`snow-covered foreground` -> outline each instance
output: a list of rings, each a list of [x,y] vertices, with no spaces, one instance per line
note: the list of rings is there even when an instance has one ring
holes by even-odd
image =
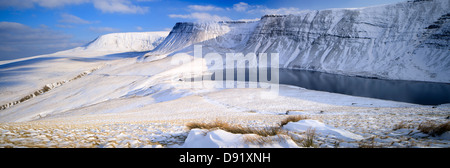
[[[0,146],[5,147],[107,147],[139,148],[170,147],[261,147],[303,147],[302,144],[287,137],[275,137],[275,141],[264,144],[256,144],[246,141],[245,137],[258,135],[245,134],[234,134],[220,130],[204,130],[194,129],[190,131],[186,129],[185,124],[192,122],[211,122],[217,118],[227,122],[236,123],[254,128],[260,127],[273,126],[287,116],[281,115],[258,114],[253,112],[231,113],[222,113],[221,116],[213,112],[200,114],[193,112],[194,118],[189,112],[165,115],[155,115],[147,120],[135,121],[129,118],[138,118],[140,114],[133,117],[129,115],[94,115],[18,123],[2,123],[0,127],[1,131]],[[337,147],[386,147],[390,148],[403,147],[449,147],[450,138],[447,133],[438,137],[432,137],[417,130],[418,123],[429,121],[435,121],[446,122],[444,109],[424,108],[357,108],[343,112],[334,112],[330,111],[320,112],[309,111],[310,123],[302,120],[296,123],[290,123],[284,127],[298,139],[304,138],[304,128],[309,127],[317,130],[314,140],[316,147],[332,148]],[[395,126],[402,121],[410,122],[412,127],[394,130]]]
[[[315,128],[317,134],[314,139],[315,147],[450,147],[448,136],[432,137],[417,130],[418,124],[428,121],[439,123],[448,122],[450,106],[446,105],[436,106],[425,106],[366,98],[309,90],[293,86],[281,85],[279,93],[275,94],[268,89],[258,88],[221,89],[213,88],[189,88],[190,82],[183,81],[183,73],[189,65],[175,66],[169,64],[171,57],[144,63],[137,63],[135,58],[122,58],[115,60],[105,60],[89,62],[81,62],[68,59],[60,59],[54,64],[44,62],[29,64],[39,71],[19,74],[23,76],[34,76],[54,65],[65,67],[58,71],[71,71],[75,75],[87,69],[96,68],[98,69],[84,76],[58,86],[42,94],[8,108],[0,112],[0,147],[200,147],[199,144],[209,144],[201,147],[304,147],[297,140],[303,138],[305,128]],[[287,124],[284,129],[295,138],[281,136],[266,144],[254,144],[244,140],[250,135],[234,134],[220,130],[188,130],[185,125],[192,122],[211,122],[218,120],[254,128],[276,126],[289,115],[307,115],[311,120]],[[11,86],[11,91],[8,96],[1,96],[6,100],[11,100],[11,97],[19,97],[22,92],[32,92],[33,88],[20,90],[21,86]],[[409,128],[394,130],[395,126],[403,121],[411,124]],[[70,79],[74,77],[63,73],[57,81],[63,80],[65,74]],[[60,72],[56,71],[44,71],[50,76]],[[34,80],[22,81],[33,84]],[[71,67],[80,66],[80,71]]]

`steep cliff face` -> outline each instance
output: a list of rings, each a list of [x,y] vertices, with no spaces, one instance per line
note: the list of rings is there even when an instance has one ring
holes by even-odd
[[[145,55],[146,57],[167,54],[183,49],[191,45],[203,42],[208,41],[208,43],[203,43],[217,46],[215,47],[222,48],[220,47],[232,48],[246,41],[251,34],[254,30],[257,22],[233,21],[224,21],[222,22],[191,23],[189,22],[180,22],[175,25],[170,33],[164,41],[159,45],[155,49],[155,50]]]
[[[337,9],[307,12],[301,15],[277,16],[267,16],[263,17],[251,38],[245,52],[280,52],[280,67],[314,70],[341,74],[356,75],[395,79],[449,82],[450,62],[448,13],[450,9],[449,1],[441,0],[435,1],[421,1],[400,3],[392,5],[354,9]]]
[[[450,2],[446,0],[428,0],[426,1],[412,1],[388,5],[354,9],[334,9],[314,11],[306,11],[298,15],[267,15],[262,17],[260,21],[254,22],[230,23],[223,22],[215,23],[178,23],[174,28],[166,40],[147,56],[172,53],[181,51],[186,52],[192,50],[192,44],[203,44],[206,51],[222,53],[224,57],[226,52],[241,52],[245,54],[250,52],[261,53],[279,53],[280,59],[280,67],[295,69],[305,69],[340,74],[393,79],[443,82],[450,83],[450,32]]]

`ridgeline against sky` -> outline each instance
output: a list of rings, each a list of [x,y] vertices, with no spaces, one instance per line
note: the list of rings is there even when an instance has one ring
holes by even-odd
[[[317,0],[313,1],[307,0],[279,0],[275,1],[263,0],[224,1],[194,0],[183,1],[177,0],[57,0],[22,0],[18,1],[0,0],[0,60],[7,60],[43,54],[47,54],[81,46],[101,35],[114,32],[170,31],[176,22],[195,22],[225,20],[253,20],[258,19],[265,14],[296,14],[303,10],[314,10],[330,8],[351,8],[393,3],[404,0],[378,0],[372,1],[350,0]]]

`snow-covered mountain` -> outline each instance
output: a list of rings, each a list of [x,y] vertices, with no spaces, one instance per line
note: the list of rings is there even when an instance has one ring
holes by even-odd
[[[295,69],[305,69],[340,74],[393,79],[443,82],[450,83],[450,50],[449,46],[450,38],[450,2],[446,0],[417,0],[388,5],[351,9],[335,9],[306,11],[298,15],[267,15],[262,17],[260,21],[252,22],[184,23],[177,23],[167,38],[153,51],[144,55],[147,59],[153,56],[181,52],[188,52],[193,50],[192,44],[202,44],[205,49],[203,53],[212,52],[220,52],[224,57],[226,52],[241,52],[245,54],[250,52],[261,53],[280,53],[280,67]]]
[[[194,44],[209,40],[210,45],[215,45],[219,47],[224,47],[229,48],[236,47],[244,41],[245,42],[254,30],[258,22],[234,21],[223,21],[221,22],[206,22],[198,23],[184,22],[180,22],[175,25],[170,33],[164,41],[159,45],[151,52],[146,55],[146,57],[158,55],[168,54]],[[211,41],[216,42],[212,44]]]
[[[87,51],[116,51],[127,52],[138,51],[136,52],[144,51],[148,51],[152,50],[162,42],[169,33],[168,31],[160,31],[156,32],[141,32],[119,33],[113,33],[100,36],[94,40],[83,46],[71,50],[78,51],[82,50]]]

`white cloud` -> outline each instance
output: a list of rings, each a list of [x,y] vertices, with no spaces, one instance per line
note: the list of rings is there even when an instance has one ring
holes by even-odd
[[[116,32],[121,30],[119,29],[108,27],[91,27],[88,29],[94,32],[100,33],[111,32]]]
[[[0,7],[11,7],[23,9],[26,8],[33,8],[34,6],[34,2],[31,0],[0,0]]]
[[[247,3],[243,2],[239,2],[239,3],[233,5],[233,8],[227,8],[227,10],[234,10],[240,12],[245,12],[253,14],[262,14],[260,15],[269,14],[278,14],[283,15],[294,14],[300,14],[304,12],[304,10],[301,10],[297,8],[292,7],[288,8],[282,8],[272,9],[265,6],[259,5],[250,5]]]
[[[259,18],[256,18],[252,19],[240,19],[237,21],[241,21],[250,22],[258,21],[261,19]]]
[[[19,49],[18,48],[14,48],[10,46],[0,46],[0,52],[8,52],[15,51],[19,51]]]
[[[192,10],[199,11],[219,11],[223,10],[223,8],[212,6],[214,5],[204,5],[206,6],[200,5],[189,5],[188,8]]]
[[[267,8],[265,9],[261,9],[260,12],[264,14],[276,14],[285,15],[294,14],[292,15],[300,14],[306,11],[304,10],[299,10],[301,9],[290,7],[292,8],[285,8],[271,9]]]
[[[233,9],[240,12],[246,11],[249,7],[249,4],[248,4],[244,2],[240,2],[238,3],[233,5]]]
[[[61,20],[58,21],[61,23],[65,23],[82,24],[91,24],[92,22],[82,19],[74,15],[69,14],[67,13],[63,13],[65,14],[61,14]]]
[[[92,1],[90,0],[0,0],[0,7],[5,7],[24,8],[32,8],[36,5],[47,8],[53,8],[62,7],[66,5],[70,5],[86,3]]]
[[[1,41],[0,43],[7,43],[24,42],[35,43],[41,41],[57,41],[60,39],[64,39],[71,38],[71,36],[60,33],[49,29],[44,26],[40,26],[40,28],[32,28],[28,26],[19,23],[13,22],[0,22],[0,37]]]
[[[208,13],[196,13],[198,12],[193,13],[184,15],[172,14],[168,17],[175,18],[192,19],[198,21],[198,22],[213,21],[222,21],[231,20],[230,18],[216,15],[212,15]]]
[[[191,15],[187,14],[189,15],[174,14],[170,14],[169,17],[172,18],[186,18],[184,19],[188,18],[192,18]]]
[[[79,4],[85,3],[91,1],[89,0],[31,0],[34,2],[38,4],[43,7],[50,8],[61,7],[66,5]]]
[[[54,26],[61,28],[73,28],[75,27],[71,25],[61,24],[57,24]]]
[[[69,5],[77,5],[85,3],[92,3],[95,8],[105,13],[117,13],[138,14],[142,14],[148,12],[149,8],[147,7],[140,6],[133,4],[131,0],[0,0],[0,7],[10,7],[22,9],[31,8],[35,7],[37,5],[46,8],[54,8],[63,7]],[[138,0],[138,2],[145,1],[150,1],[148,0]]]
[[[142,14],[148,12],[149,8],[147,7],[142,7],[135,5],[133,5],[130,1],[124,0],[94,0],[93,3],[95,8],[99,9],[100,10],[104,13],[121,13],[138,14]]]
[[[138,27],[137,25],[136,30],[141,31],[143,30],[143,28],[139,26]]]
[[[37,28],[33,28],[23,24],[14,22],[0,22],[0,43],[2,55],[0,59],[4,59],[9,57],[14,58],[35,55],[55,52],[73,47],[79,46],[81,43],[75,43],[71,40],[72,36],[51,29],[45,25],[41,25]]]

